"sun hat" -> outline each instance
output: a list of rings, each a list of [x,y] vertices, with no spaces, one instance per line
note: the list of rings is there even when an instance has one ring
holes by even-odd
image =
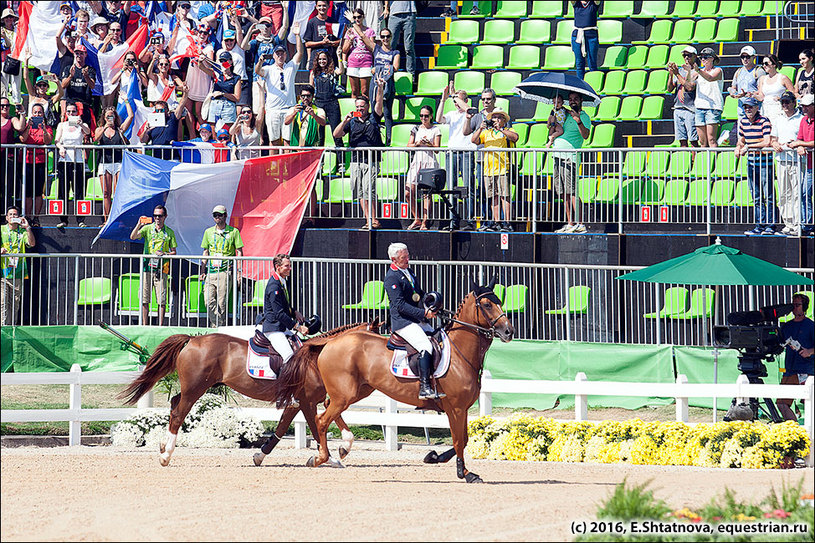
[[[742,46],[740,53],[741,54],[747,54],[751,56],[755,56],[756,55],[756,51],[755,50],[752,46],[747,45],[743,47]]]
[[[230,29],[229,29],[225,31],[224,30],[223,37],[224,40],[229,39],[235,39],[236,34],[234,30]]]
[[[794,103],[796,100],[795,94],[787,90],[783,92],[781,96],[779,97],[779,101],[790,101]]]
[[[691,53],[695,55],[699,54],[698,53],[696,48],[695,47],[688,45],[690,46],[686,46],[682,51],[684,53]]]
[[[713,59],[715,64],[719,62],[719,57],[712,48],[708,47],[707,47],[703,49],[702,50],[699,56],[703,56],[710,55]]]
[[[509,122],[510,118],[508,113],[500,109],[496,108],[492,112],[488,113],[487,118],[489,120],[496,116],[502,116],[505,120],[505,121]]]
[[[815,104],[815,95],[811,94],[805,94],[800,100],[800,105],[804,106],[813,105],[814,102]]]
[[[2,15],[0,19],[4,19],[8,17],[13,17],[19,19],[19,18],[14,12],[11,8],[5,8],[2,13]]]
[[[94,18],[92,23],[89,28],[93,29],[99,25],[109,25],[110,23],[108,20],[103,17],[99,16],[95,17],[97,18]]]
[[[217,205],[213,208],[212,213],[222,213],[226,214],[227,210],[225,206],[223,205]]]

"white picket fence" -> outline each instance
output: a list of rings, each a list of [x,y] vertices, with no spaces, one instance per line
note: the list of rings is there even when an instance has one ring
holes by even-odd
[[[479,400],[479,416],[492,414],[492,393],[529,394],[566,394],[575,396],[574,421],[586,421],[588,414],[588,397],[598,395],[609,396],[674,398],[676,407],[676,421],[688,422],[688,398],[790,398],[804,401],[804,425],[812,444],[815,433],[815,377],[810,376],[803,385],[750,384],[744,375],[740,375],[735,384],[689,384],[685,375],[679,375],[674,383],[657,383],[589,381],[581,371],[573,381],[515,380],[493,379],[485,369]],[[124,420],[140,409],[153,407],[153,392],[139,400],[137,408],[98,409],[83,409],[81,386],[86,385],[115,384],[128,384],[141,372],[83,372],[76,363],[68,373],[3,373],[0,379],[2,385],[69,384],[69,409],[0,410],[0,423],[69,421],[69,445],[79,445],[81,437],[81,422]],[[350,425],[383,425],[386,450],[397,450],[398,427],[449,428],[447,417],[443,414],[416,411],[413,406],[395,401],[381,393],[376,392],[344,413],[343,418]],[[261,420],[279,421],[283,410],[271,408],[235,408]],[[294,419],[296,448],[306,448],[306,423],[301,412]],[[807,466],[815,466],[815,446],[811,446]]]

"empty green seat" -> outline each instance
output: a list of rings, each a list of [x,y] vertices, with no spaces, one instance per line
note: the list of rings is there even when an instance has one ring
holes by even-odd
[[[433,112],[435,112],[436,102],[434,98],[426,97],[422,98],[416,97],[411,97],[406,100],[405,103],[404,113],[402,117],[402,121],[419,121],[420,119],[419,114],[422,107],[429,106]],[[447,73],[441,72],[446,79]],[[393,140],[393,134],[392,136],[392,142]]]
[[[684,205],[686,201],[688,189],[688,181],[685,179],[672,179],[666,182],[660,204],[663,205]]]
[[[658,178],[665,178],[668,171],[668,164],[670,156],[669,152],[665,151],[653,151],[649,155],[645,172],[647,177]]]
[[[516,43],[521,44],[541,44],[550,42],[551,34],[551,24],[549,20],[537,19],[529,19],[521,22],[520,27],[519,38]]]
[[[616,95],[623,94],[623,90],[627,73],[626,71],[609,71],[604,80],[601,93],[604,95]]]
[[[577,186],[577,196],[583,203],[590,203],[594,201],[596,196],[598,183],[596,179],[592,177],[590,178],[584,178],[582,177],[578,179]]]
[[[715,181],[711,190],[711,205],[716,206],[729,206],[732,204],[734,193],[735,181],[728,179],[720,179]]]
[[[563,2],[547,0],[533,0],[532,7],[529,16],[531,18],[542,18],[549,19],[561,17],[563,16]]]
[[[627,96],[621,101],[620,110],[616,119],[623,120],[638,120],[640,117],[640,113],[642,109],[643,98],[640,96]]]
[[[336,178],[337,177],[329,179],[329,193],[327,201],[329,203],[338,203],[353,202],[353,197],[351,179],[350,177]]]
[[[517,147],[525,147],[528,137],[530,125],[525,123],[519,122],[513,123],[512,129],[518,134],[519,138],[515,145]]]
[[[450,23],[448,39],[447,39],[446,43],[453,44],[467,44],[478,43],[480,35],[479,30],[479,22],[472,20],[462,20],[454,20]]]
[[[614,147],[614,142],[616,134],[616,125],[612,123],[605,123],[593,125],[589,141],[583,146],[590,148],[609,148]]]
[[[540,50],[538,46],[532,45],[515,45],[510,48],[509,57],[507,68],[512,69],[538,69],[540,66]]]
[[[700,318],[702,317],[711,318],[713,315],[713,310],[715,298],[715,293],[714,289],[703,287],[694,289],[690,297],[690,306],[687,312],[672,316],[672,318],[683,320]]]
[[[719,20],[716,35],[713,41],[719,43],[732,42],[739,41],[739,30],[740,20],[737,18],[728,18]]]
[[[726,95],[724,100],[723,109],[721,117],[725,120],[736,120],[738,116],[738,99],[735,98],[729,95]]]
[[[599,181],[594,199],[594,203],[612,203],[617,201],[619,194],[621,184],[619,178],[608,178],[604,177]]]
[[[410,133],[415,125],[411,124],[401,124],[397,125],[394,125],[392,129],[391,144],[392,147],[407,147],[409,140]]]
[[[498,283],[493,287],[493,291],[498,298],[502,305],[503,305],[505,297],[506,287],[502,284]]]
[[[649,30],[649,34],[645,40],[633,40],[632,43],[637,44],[643,44],[652,43],[656,44],[661,43],[669,43],[671,34],[673,27],[673,22],[669,19],[661,19],[653,22]]]
[[[598,27],[598,36],[600,44],[609,44],[620,43],[623,41],[623,37],[622,33],[623,25],[622,21],[612,20],[599,20],[597,25]]]
[[[754,203],[748,180],[740,181],[736,184],[734,194],[733,205],[741,207],[753,207]]]
[[[539,101],[536,105],[535,111],[531,119],[535,121],[544,121],[548,120],[550,114],[553,108],[552,104],[547,104]]]
[[[621,98],[617,96],[604,96],[601,100],[601,102],[597,109],[595,116],[595,119],[600,120],[612,120],[616,119],[619,111]]]
[[[357,309],[378,310],[387,309],[389,306],[389,302],[385,292],[383,282],[378,280],[372,280],[366,282],[363,287],[363,291],[360,301],[354,303],[341,305],[343,309]]]
[[[624,46],[610,46],[605,52],[603,61],[600,67],[606,69],[620,69],[626,67],[629,48]]]
[[[262,308],[264,303],[264,298],[267,281],[259,280],[253,281],[252,299],[243,303],[243,307],[255,307]],[[201,308],[205,307],[203,303],[203,290],[200,286],[196,289],[200,298],[194,308],[191,304],[193,300],[198,296],[190,288],[190,282],[193,277],[187,277],[187,294],[185,305],[188,312],[196,313],[201,312]]]
[[[541,148],[545,146],[548,140],[548,126],[544,123],[537,123],[530,126],[525,146],[524,144],[523,147],[534,148]]]
[[[634,204],[640,202],[643,184],[642,179],[630,179],[623,182],[620,191],[620,199],[623,204]]]
[[[694,13],[694,16],[699,17],[711,17],[716,16],[717,12],[719,8],[719,0],[698,0]]]
[[[456,90],[463,90],[470,94],[479,94],[485,87],[485,74],[481,71],[458,71],[454,77],[454,86]]]
[[[400,96],[412,94],[413,80],[413,75],[408,72],[396,72],[394,76],[395,95]],[[438,61],[435,66],[439,66]],[[466,61],[466,53],[465,55],[465,63]]]
[[[185,282],[184,303],[184,318],[207,316],[207,309],[204,297],[204,284],[198,276],[191,276],[186,278]],[[260,280],[253,283],[253,295],[251,300],[242,304],[246,307],[263,307],[266,282]]]
[[[691,42],[694,34],[695,22],[693,19],[680,19],[674,24],[673,29],[669,43],[684,44]]]
[[[716,35],[717,23],[717,19],[700,19],[696,24],[692,40],[695,43],[708,43],[713,41]]]
[[[787,65],[780,68],[779,72],[787,76],[790,80],[794,82],[796,77],[796,72],[797,70],[795,66]]]
[[[668,62],[673,62],[677,64],[677,66],[682,66],[684,63],[684,58],[682,55],[683,50],[688,46],[685,44],[676,44],[671,46],[669,51],[668,58]]]
[[[693,162],[693,154],[689,151],[678,151],[671,154],[670,165],[668,172],[670,178],[685,178],[689,176]]]
[[[691,206],[706,206],[708,201],[708,193],[709,183],[707,179],[695,179],[689,183],[687,197],[685,203]]]
[[[488,69],[503,68],[503,58],[504,48],[499,45],[479,45],[474,48],[473,53],[473,59],[469,67],[481,69]]]
[[[688,309],[688,288],[679,286],[681,287],[671,287],[666,290],[663,297],[663,306],[659,311],[645,314],[642,316],[647,319],[666,318],[670,318],[687,313]]]
[[[671,11],[671,16],[675,18],[683,18],[694,17],[696,8],[696,0],[680,0],[675,2],[674,8],[672,12]]]
[[[547,314],[557,315],[578,314],[586,314],[588,309],[591,288],[584,285],[576,285],[570,287],[568,291],[568,303],[559,309],[547,310],[544,312]]]
[[[648,55],[649,49],[648,45],[634,45],[627,48],[627,58],[625,67],[629,69],[641,69],[645,66]]]
[[[399,179],[392,177],[376,177],[376,186],[377,200],[382,201],[394,201],[399,199]],[[443,154],[438,158],[443,158]]]
[[[485,22],[481,44],[504,44],[514,42],[514,21],[505,19],[492,19]],[[469,43],[477,43],[477,39]]]
[[[644,70],[633,70],[626,72],[612,72],[615,73],[625,73],[626,75],[624,88],[622,90],[622,94],[642,94],[645,89],[648,72]],[[651,72],[651,74],[658,73],[656,72]]]
[[[399,176],[407,173],[409,166],[410,157],[407,151],[388,150],[382,153],[380,163],[379,174],[385,176]]]
[[[663,113],[665,97],[661,95],[655,95],[653,96],[647,96],[643,101],[639,119],[643,120],[655,120],[664,118]]]
[[[572,19],[565,19],[558,22],[556,29],[555,39],[552,42],[556,44],[570,44],[572,33],[574,29],[574,24]]]
[[[544,52],[544,62],[542,68],[544,70],[569,70],[575,68],[575,61],[574,54],[570,46],[560,45],[553,45],[546,48]]]
[[[621,172],[624,177],[639,177],[644,175],[647,155],[647,152],[643,151],[627,151],[625,155]]]
[[[668,15],[669,7],[669,0],[650,0],[641,3],[640,12],[633,15],[634,18],[651,18],[664,17]]]
[[[645,67],[650,69],[663,68],[667,65],[667,58],[669,50],[669,46],[664,44],[656,45],[649,48],[647,59],[645,63]],[[629,60],[629,67],[631,67],[630,62],[630,57]]]
[[[712,175],[715,157],[715,154],[710,152],[700,152],[695,157],[690,175],[695,178],[702,179],[706,179]]]
[[[590,85],[595,91],[599,93],[603,87],[603,84],[605,73],[602,71],[597,70],[597,71],[586,72],[584,76],[584,82]]]
[[[111,298],[111,282],[110,278],[104,277],[91,277],[79,280],[77,305],[83,306],[90,305],[99,305],[110,302]]]
[[[496,10],[492,17],[499,18],[516,19],[525,18],[527,15],[527,3],[524,1],[520,2],[511,0],[498,0],[496,3]]]
[[[449,82],[448,76],[445,71],[424,71],[419,74],[416,93],[418,95],[431,95],[435,96],[440,95]]]
[[[729,17],[736,16],[742,14],[742,4],[741,0],[720,0],[718,8],[715,14],[718,17]]]
[[[466,46],[460,45],[442,45],[438,47],[438,52],[435,64],[436,68],[455,69],[467,68],[468,58],[468,51]]]
[[[600,17],[607,18],[618,18],[622,19],[629,18],[634,14],[634,4],[633,0],[617,0],[610,2],[602,2]]]
[[[140,273],[125,273],[120,275],[118,284],[117,299],[117,309],[119,315],[138,315],[140,308],[139,296],[140,296]]]
[[[505,293],[503,308],[505,313],[522,313],[526,311],[528,287],[526,285],[518,284],[507,286]]]
[[[757,16],[762,14],[763,0],[742,0],[739,13],[743,16]]]
[[[668,93],[667,89],[669,73],[665,70],[652,70],[648,76],[648,81],[643,90],[644,94],[654,94],[663,95]]]
[[[728,178],[732,179],[739,176],[746,176],[746,162],[735,156],[734,152],[730,151],[722,151],[717,154],[713,171],[713,177],[718,178]]]
[[[89,177],[86,183],[85,199],[95,201],[103,201],[103,193],[101,181],[101,177]]]
[[[522,78],[521,73],[513,71],[498,71],[492,74],[490,82],[490,87],[499,95],[511,95],[515,94],[514,88],[521,82]],[[482,87],[478,92],[484,88]]]
[[[355,99],[348,97],[338,98],[338,104],[340,109],[340,113],[343,118],[351,112],[355,110]]]

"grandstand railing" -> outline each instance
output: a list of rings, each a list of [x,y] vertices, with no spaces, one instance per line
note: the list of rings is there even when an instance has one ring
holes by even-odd
[[[785,39],[804,40],[808,39],[806,32],[807,26],[812,26],[815,21],[815,2],[811,1],[802,1],[800,0],[783,2],[778,0],[777,5],[777,14],[780,10],[781,16],[776,15],[776,40]]]
[[[477,226],[493,220],[493,207],[498,207],[502,219],[513,223],[516,230],[531,232],[553,231],[568,220],[564,192],[556,187],[555,168],[576,166],[574,222],[585,223],[589,231],[623,233],[635,226],[637,231],[670,228],[710,234],[736,229],[756,223],[754,201],[778,194],[776,169],[781,153],[761,152],[764,159],[775,158],[769,171],[772,184],[751,187],[747,168],[760,151],[736,158],[732,148],[602,148],[565,151],[541,148],[512,148],[499,151],[461,151],[446,149],[432,152],[434,160],[447,171],[447,189],[459,188],[461,194],[449,196],[462,218]],[[305,217],[353,220],[354,226],[363,225],[363,213],[352,187],[352,159],[377,166],[376,193],[364,195],[378,218],[412,220],[405,186],[414,180],[417,167],[410,169],[414,158],[428,152],[413,147],[357,150],[327,148]],[[42,147],[16,145],[3,148],[9,181],[4,186],[5,202],[18,202],[24,209],[33,205],[23,197],[31,184],[45,189],[44,214],[51,210],[50,200],[63,201],[63,217],[77,214],[74,195],[84,192],[91,216],[102,216],[103,197],[100,178],[87,170],[98,171],[103,146],[82,146],[87,156],[81,190],[69,185],[59,173],[58,151],[54,146]],[[483,164],[489,167],[493,160],[505,161],[510,193],[508,218],[499,200],[486,198]],[[448,224],[451,215],[441,196],[416,194],[417,214],[422,218],[423,198],[429,197],[428,227],[436,229]],[[175,147],[135,147],[140,152],[189,160],[190,151]],[[802,178],[807,170],[807,157],[791,153],[787,158],[796,168],[796,175]],[[25,166],[27,160],[36,152],[45,153],[47,165],[38,171]],[[274,147],[238,148],[239,153],[269,153]],[[801,191],[795,191],[788,196],[794,209],[801,209]],[[454,164],[473,164],[459,175],[453,168]],[[216,148],[214,152],[234,157],[237,153]],[[223,194],[223,201],[231,201],[233,194]],[[775,222],[780,223],[779,211],[774,208]],[[385,227],[396,227],[393,221]]]
[[[411,261],[424,290],[438,290],[444,294],[445,307],[455,311],[475,281],[486,285],[494,276],[500,285],[498,293],[520,339],[643,344],[710,345],[713,324],[724,324],[727,314],[787,302],[798,289],[791,286],[723,286],[712,288],[620,281],[616,278],[640,267],[479,262],[433,262]],[[140,272],[145,257],[139,255],[25,254],[30,279],[6,278],[22,289],[20,313],[13,315],[13,324],[35,326],[70,325],[94,325],[102,320],[115,326],[145,324],[141,317]],[[389,263],[379,260],[294,258],[291,288],[293,307],[304,315],[320,314],[325,330],[350,323],[388,318],[387,297],[366,300],[362,295],[367,282],[383,280]],[[198,266],[199,255],[163,256],[171,264],[165,325],[200,327],[210,326]],[[252,326],[262,310],[265,285],[271,269],[271,258],[230,257],[242,271],[242,277],[232,274],[227,326]],[[157,306],[154,296],[149,309],[150,322],[156,324]],[[813,269],[790,269],[809,278],[815,277]]]

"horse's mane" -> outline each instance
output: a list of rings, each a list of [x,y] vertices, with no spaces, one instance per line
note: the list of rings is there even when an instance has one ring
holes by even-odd
[[[308,339],[306,343],[310,345],[323,345],[335,337],[353,329],[365,326],[367,330],[378,330],[381,325],[378,318],[374,318],[374,320],[370,322],[360,322],[343,325]]]

